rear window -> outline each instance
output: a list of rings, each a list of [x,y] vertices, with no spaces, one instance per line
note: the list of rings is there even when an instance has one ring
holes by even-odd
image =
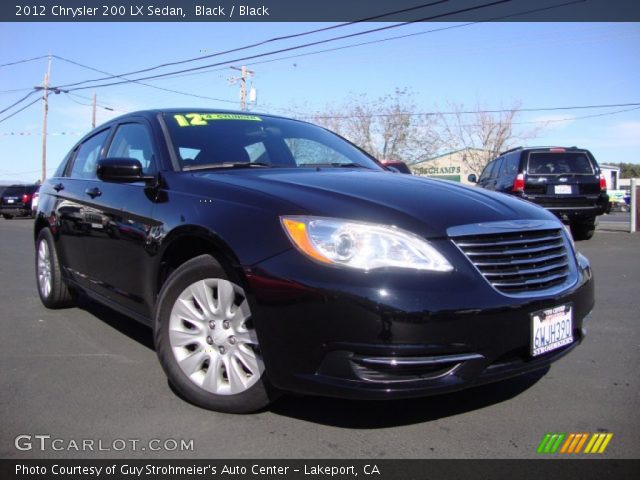
[[[545,175],[552,174],[595,174],[594,169],[586,153],[575,152],[571,153],[560,153],[538,152],[529,154],[528,167],[528,173]]]
[[[4,191],[3,195],[6,196],[20,196],[26,193],[26,186],[10,186]]]

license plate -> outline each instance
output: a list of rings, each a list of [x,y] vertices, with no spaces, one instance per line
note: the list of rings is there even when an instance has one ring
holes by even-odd
[[[554,188],[554,193],[557,194],[570,194],[572,193],[572,189],[571,185],[556,185]]]
[[[553,350],[560,348],[573,342],[573,312],[571,303],[535,312],[531,314],[532,329],[531,346],[531,352],[532,356],[538,356]]]
[[[14,199],[7,199],[7,203],[12,204],[14,203]]]

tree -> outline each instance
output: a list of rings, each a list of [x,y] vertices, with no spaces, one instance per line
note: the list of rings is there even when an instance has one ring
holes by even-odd
[[[401,160],[410,164],[424,160],[434,155],[440,146],[440,140],[435,127],[437,118],[432,115],[416,115],[417,108],[413,98],[413,94],[405,89],[396,89],[394,93],[382,96],[372,101],[365,94],[350,97],[343,105],[337,107],[328,107],[310,120],[343,136],[379,160]]]
[[[517,130],[513,127],[521,109],[521,102],[514,102],[511,106],[499,111],[489,112],[487,108],[479,105],[470,110],[459,104],[450,104],[447,113],[442,113],[438,115],[440,133],[445,147],[448,151],[465,149],[465,160],[470,170],[479,175],[488,162],[499,155],[499,153],[538,136],[545,125],[541,124],[526,130]]]

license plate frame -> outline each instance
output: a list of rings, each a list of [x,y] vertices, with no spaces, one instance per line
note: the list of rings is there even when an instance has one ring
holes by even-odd
[[[530,313],[531,336],[530,337],[530,353],[532,357],[537,357],[563,347],[574,342],[573,329],[573,303],[566,303]]]
[[[555,194],[564,195],[571,194],[572,192],[572,186],[570,185],[555,185],[554,188],[554,192]]]

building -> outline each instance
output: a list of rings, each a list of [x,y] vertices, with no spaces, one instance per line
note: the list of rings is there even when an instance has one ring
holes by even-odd
[[[602,164],[598,166],[600,166],[601,173],[605,176],[606,181],[607,189],[612,190],[616,190],[622,187],[619,185],[620,173],[620,167]]]
[[[445,153],[411,165],[409,165],[414,175],[431,177],[441,179],[455,181],[467,184],[471,184],[467,178],[469,174],[474,173],[478,176],[482,172],[473,169],[470,164],[475,163],[469,161],[470,155],[486,154],[487,162],[491,159],[485,150],[470,148],[466,148]]]

